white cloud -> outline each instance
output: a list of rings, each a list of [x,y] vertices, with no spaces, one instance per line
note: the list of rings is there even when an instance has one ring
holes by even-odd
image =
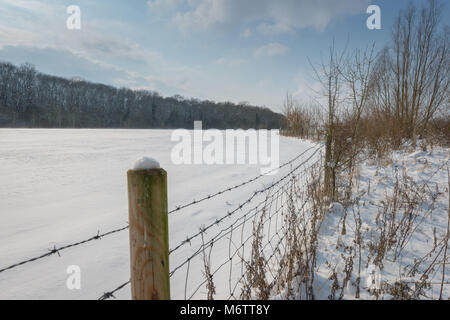
[[[2,0],[2,2],[6,5],[12,6],[23,9],[28,10],[35,12],[39,12],[41,13],[48,12],[52,10],[52,7],[44,3],[34,0],[30,0],[26,1],[22,0]]]
[[[252,35],[252,31],[248,28],[244,30],[240,35],[241,38],[246,39],[251,37]]]
[[[156,10],[165,9],[163,10],[168,10],[175,9],[176,7],[184,2],[184,0],[148,0],[147,3],[150,9]]]
[[[224,26],[235,26],[243,23],[256,22],[260,24],[263,32],[270,34],[305,28],[312,28],[323,31],[333,18],[360,13],[365,11],[370,0],[275,0],[171,0],[172,5],[177,8],[172,21],[183,31],[189,31]],[[151,0],[153,8],[162,0]]]
[[[257,28],[260,33],[267,36],[275,36],[284,33],[292,32],[293,30],[290,26],[283,24],[273,24],[261,23]]]
[[[254,56],[258,58],[261,57],[272,57],[284,55],[288,50],[288,47],[278,43],[270,43],[268,44],[263,46],[256,49],[254,53]]]
[[[216,25],[226,24],[232,17],[234,9],[228,5],[232,3],[225,0],[195,0],[187,2],[191,5],[192,9],[184,12],[178,11],[172,19],[179,28],[185,31],[192,29],[198,29],[207,28]]]

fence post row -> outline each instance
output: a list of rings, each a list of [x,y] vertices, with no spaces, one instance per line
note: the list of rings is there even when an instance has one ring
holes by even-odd
[[[133,300],[170,300],[169,253],[168,224],[167,181],[167,172],[162,169],[152,169],[150,170],[131,170],[127,172],[128,184],[129,218],[130,246],[131,291]]]

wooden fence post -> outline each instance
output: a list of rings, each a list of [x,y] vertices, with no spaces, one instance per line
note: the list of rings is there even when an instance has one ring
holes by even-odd
[[[128,182],[130,249],[131,291],[133,300],[170,300],[169,253],[168,226],[167,181],[167,172],[162,169],[152,169],[150,170],[131,170],[127,172]]]

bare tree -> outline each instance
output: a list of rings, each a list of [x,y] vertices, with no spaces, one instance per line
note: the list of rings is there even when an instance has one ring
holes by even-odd
[[[345,91],[348,95],[349,110],[349,114],[345,120],[349,127],[349,132],[336,142],[333,153],[336,163],[341,163],[346,157],[346,164],[349,170],[349,176],[350,178],[349,189],[352,185],[352,179],[355,161],[361,149],[365,147],[363,137],[359,137],[359,129],[361,117],[366,109],[374,85],[373,76],[374,67],[376,59],[375,48],[375,44],[363,50],[356,49],[348,56],[341,70]]]
[[[325,138],[325,179],[324,183],[325,187],[325,192],[329,197],[332,202],[335,198],[336,184],[336,168],[337,164],[333,147],[335,143],[335,121],[337,117],[337,111],[340,101],[342,82],[343,82],[341,69],[343,64],[345,51],[344,49],[340,54],[336,50],[333,43],[329,51],[328,61],[326,63],[323,58],[319,68],[316,68],[312,63],[311,65],[313,69],[317,80],[322,86],[322,94],[327,100],[327,118]]]
[[[419,11],[411,4],[406,11],[402,12],[397,19],[393,29],[393,44],[391,48],[386,48],[380,56],[376,74],[377,83],[374,87],[377,95],[376,100],[381,103],[376,107],[382,108],[394,118],[397,126],[401,129],[402,137],[411,138],[415,145],[417,136],[425,133],[432,118],[439,109],[448,104],[446,97],[448,93],[450,64],[448,42],[448,28],[440,29],[441,15],[443,6],[435,0],[428,0],[428,4]]]

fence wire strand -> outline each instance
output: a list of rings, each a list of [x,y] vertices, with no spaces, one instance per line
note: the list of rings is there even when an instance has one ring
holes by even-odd
[[[313,149],[320,144],[317,144],[308,148],[304,151],[289,161],[275,168],[264,174],[261,174],[257,176],[239,184],[231,187],[228,187],[222,190],[210,195],[208,195],[198,200],[194,200],[188,204],[177,206],[172,210],[168,213],[171,214],[181,211],[181,210],[200,203],[214,198],[220,195],[227,193],[251,183],[267,175],[283,168],[291,164],[300,158],[309,151]]]
[[[101,234],[98,231],[97,235],[91,237],[85,240],[77,242],[67,245],[59,247],[54,246],[54,248],[48,250],[48,252],[44,254],[31,258],[22,261],[11,265],[2,269],[0,269],[0,273],[4,272],[31,262],[46,258],[56,254],[60,257],[60,252],[66,250],[70,248],[76,247],[96,240],[100,240],[105,237],[125,230],[129,228],[129,226],[120,228]]]

